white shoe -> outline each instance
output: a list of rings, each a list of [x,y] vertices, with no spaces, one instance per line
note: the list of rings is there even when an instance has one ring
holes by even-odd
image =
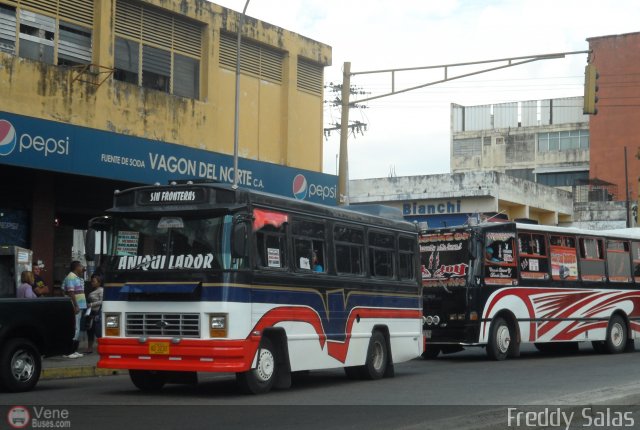
[[[75,352],[69,355],[65,356],[66,358],[75,359],[82,357],[84,355],[78,352]]]

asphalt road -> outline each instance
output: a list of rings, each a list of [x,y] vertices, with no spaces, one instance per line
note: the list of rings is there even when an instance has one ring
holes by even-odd
[[[505,426],[508,407],[539,409],[550,404],[570,409],[592,404],[640,405],[640,352],[612,355],[597,355],[586,344],[578,355],[545,356],[530,348],[523,347],[522,358],[500,362],[488,361],[482,349],[475,349],[441,357],[433,361],[416,360],[396,366],[396,377],[377,381],[350,381],[341,370],[319,371],[296,377],[292,388],[259,396],[248,396],[238,393],[233,376],[229,374],[201,376],[198,385],[169,385],[159,394],[143,394],[133,386],[126,375],[76,379],[42,381],[33,392],[18,394],[0,393],[0,405],[43,405],[49,408],[69,408],[76,423],[72,428],[84,428],[85,419],[96,429],[103,423],[125,429],[130,423],[145,423],[144,428],[243,428],[370,428],[497,428],[518,428]],[[640,407],[634,405],[637,423],[640,428]]]

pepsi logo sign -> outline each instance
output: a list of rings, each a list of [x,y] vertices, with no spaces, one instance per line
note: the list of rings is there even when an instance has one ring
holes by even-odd
[[[305,199],[307,195],[308,189],[307,181],[304,175],[299,174],[294,177],[293,183],[293,194],[295,198],[301,200]]]
[[[4,119],[0,119],[0,156],[6,156],[11,154],[17,146],[20,153],[27,151],[34,151],[45,157],[55,155],[68,156],[70,145],[69,137],[60,138],[23,133],[18,136],[15,128],[12,123]]]
[[[0,156],[5,156],[11,154],[14,149],[16,145],[17,138],[15,129],[12,124],[8,121],[0,119]]]
[[[303,200],[308,196],[310,197],[317,197],[322,200],[329,199],[336,199],[337,193],[337,186],[330,186],[308,183],[306,177],[301,174],[295,176],[293,183],[293,194],[296,199]]]

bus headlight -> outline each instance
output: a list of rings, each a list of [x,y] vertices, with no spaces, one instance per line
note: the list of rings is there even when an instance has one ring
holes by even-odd
[[[227,318],[227,314],[211,314],[209,320],[210,322],[209,327],[210,333],[210,337],[214,338],[219,337],[227,337],[228,323]]]
[[[433,323],[434,325],[438,325],[440,322],[440,317],[437,315],[433,317]]]
[[[120,314],[105,314],[105,335],[110,336],[120,336]]]
[[[431,325],[433,322],[433,317],[429,315],[429,316],[426,317],[426,323],[427,325]]]

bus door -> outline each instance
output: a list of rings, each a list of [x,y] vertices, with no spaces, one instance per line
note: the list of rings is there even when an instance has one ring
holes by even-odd
[[[423,233],[420,238],[420,247],[423,293],[423,312],[426,319],[427,338],[431,332],[428,326],[450,327],[463,324],[467,320],[468,296],[467,292],[471,263],[471,231],[467,229],[452,229]]]

